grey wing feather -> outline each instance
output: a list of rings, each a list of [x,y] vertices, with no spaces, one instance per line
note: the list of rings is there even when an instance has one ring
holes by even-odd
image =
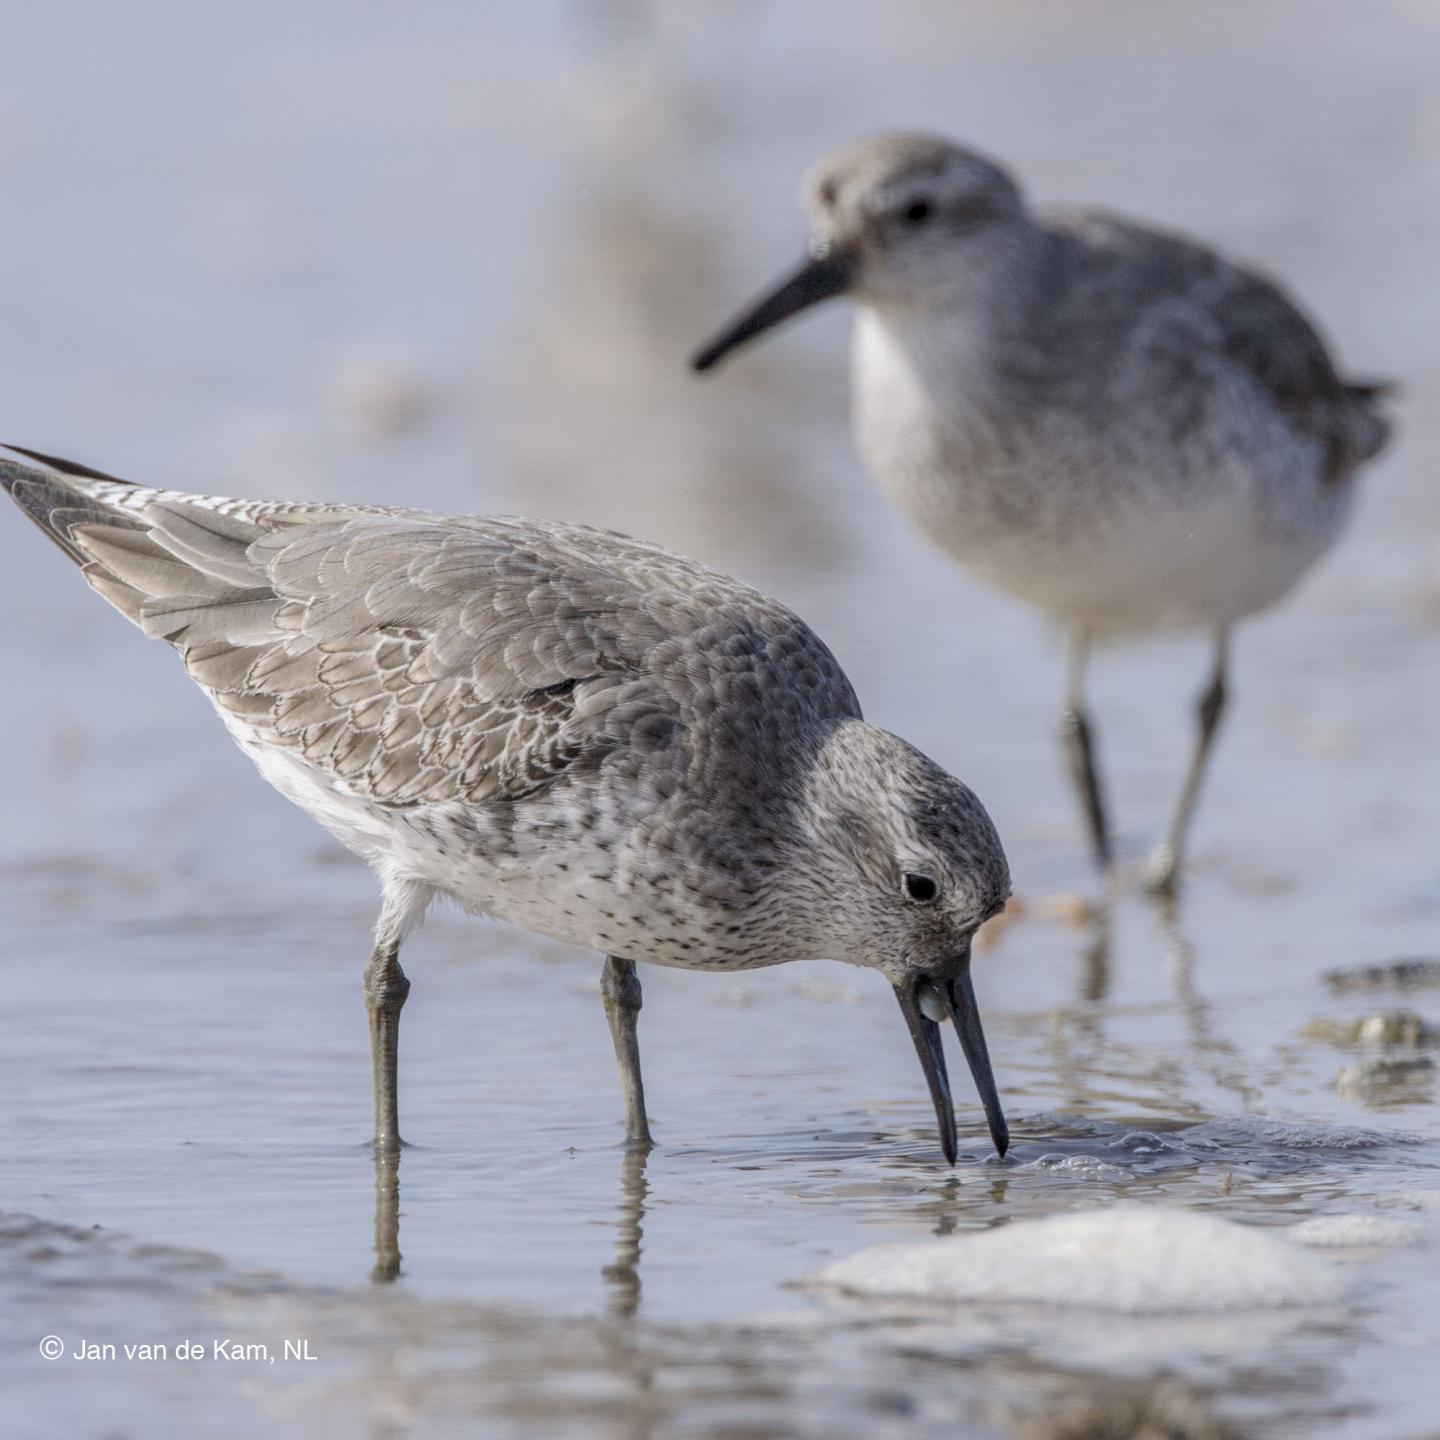
[[[1073,321],[1090,338],[1109,331],[1113,344],[1141,343],[1148,359],[1159,358],[1191,374],[1198,358],[1212,352],[1249,377],[1294,431],[1319,446],[1325,482],[1336,483],[1383,448],[1391,430],[1381,403],[1390,391],[1386,385],[1345,382],[1317,329],[1277,283],[1183,237],[1153,229],[1104,212],[1054,210],[1047,214],[1070,277]]]
[[[1337,484],[1360,463],[1379,453],[1388,438],[1389,426],[1379,403],[1388,387],[1347,384],[1338,374],[1326,346],[1316,329],[1280,288],[1265,278],[1223,263],[1224,281],[1213,306],[1226,354],[1256,380],[1297,431],[1314,439],[1323,447],[1325,482]]]
[[[141,628],[174,644],[191,674],[224,710],[357,793],[382,803],[513,800],[546,788],[587,758],[597,760],[612,742],[611,721],[667,704],[643,678],[645,653],[665,634],[619,569],[602,558],[579,559],[573,544],[523,522],[442,521],[417,514],[255,505],[250,511],[138,488],[117,499],[108,480],[60,479],[0,460],[0,479],[30,517],[81,566],[93,588]]]
[[[147,509],[146,518],[163,533],[162,546],[179,561],[241,589],[254,587],[257,573],[246,552],[249,543],[257,537],[255,523],[211,510],[174,501],[158,501]]]

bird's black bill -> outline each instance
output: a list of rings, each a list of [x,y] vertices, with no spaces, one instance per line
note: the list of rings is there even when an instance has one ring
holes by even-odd
[[[1008,1128],[997,1092],[969,972],[968,958],[953,979],[923,978],[896,986],[897,997],[921,1063],[936,1113],[942,1150],[948,1163],[954,1164],[957,1157],[957,1133],[948,1075],[941,1046],[940,1025],[922,1007],[922,999],[933,1010],[952,1018],[980,1098],[997,1153],[1003,1157],[1009,1146]]]
[[[997,1154],[1003,1158],[1009,1147],[1008,1127],[996,1087],[967,962],[950,983],[952,1014],[956,1030],[986,1116],[988,1126]]]
[[[896,987],[896,994],[922,1066],[936,1113],[942,1150],[948,1164],[955,1164],[957,1157],[957,1136],[953,1105],[941,1041],[939,1025],[921,1011],[919,998],[920,986],[929,985],[928,981],[904,983]]]
[[[695,371],[709,370],[730,352],[803,310],[841,294],[849,284],[849,265],[837,254],[825,254],[809,258],[694,355],[690,364]]]

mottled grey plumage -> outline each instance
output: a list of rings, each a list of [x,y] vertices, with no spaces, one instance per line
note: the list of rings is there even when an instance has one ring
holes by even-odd
[[[1012,177],[993,161],[934,136],[900,133],[864,139],[823,160],[805,187],[812,228],[811,259],[696,355],[700,370],[801,308],[843,292],[858,304],[854,351],[855,426],[860,448],[883,487],[928,536],[986,580],[1039,607],[1061,622],[1071,638],[1071,686],[1064,729],[1098,853],[1109,863],[1108,829],[1080,690],[1085,657],[1093,637],[1176,626],[1207,628],[1216,638],[1216,670],[1202,700],[1197,751],[1167,844],[1152,871],[1157,888],[1173,886],[1205,756],[1223,707],[1228,631],[1235,622],[1278,601],[1333,542],[1348,514],[1355,468],[1381,450],[1387,433],[1379,386],[1342,380],[1313,326],[1276,284],[1189,240],[1102,213],[1031,208]]]
[[[648,1143],[634,1038],[639,992],[633,961],[726,971],[824,955],[881,969],[897,988],[934,1086],[933,1020],[954,1009],[1001,1148],[1005,1138],[968,985],[969,936],[1009,893],[1001,843],[975,796],[904,742],[864,724],[851,686],[829,650],[795,615],[752,589],[657,547],[601,530],[521,519],[449,517],[411,510],[216,499],[137,487],[55,460],[47,471],[0,460],[0,483],[81,568],[94,589],[149,635],[169,641],[263,775],[377,868],[386,896],[366,985],[376,1056],[377,1139],[395,1141],[395,1039],[408,982],[398,966],[398,946],[434,895],[610,955],[603,991],[625,1080],[631,1139]],[[915,874],[934,881],[936,898],[918,903],[905,888]]]

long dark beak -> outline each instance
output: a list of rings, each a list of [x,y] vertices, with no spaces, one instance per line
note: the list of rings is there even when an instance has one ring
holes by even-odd
[[[918,1054],[936,1112],[941,1146],[947,1162],[953,1165],[957,1157],[957,1137],[952,1098],[941,1043],[939,1024],[927,1009],[953,1021],[978,1092],[997,1154],[1004,1157],[1009,1145],[1008,1128],[997,1091],[973,989],[968,955],[951,977],[910,979],[896,986],[896,995]]]
[[[801,311],[841,294],[849,284],[851,268],[847,260],[837,252],[830,251],[811,256],[694,355],[691,361],[692,368],[699,372],[707,371],[730,352]]]

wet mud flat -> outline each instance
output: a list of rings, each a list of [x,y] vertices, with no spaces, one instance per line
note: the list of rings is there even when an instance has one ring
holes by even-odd
[[[1424,1140],[1369,1131],[1240,1121],[1150,1131],[1030,1115],[1012,1161],[971,1161],[921,1202],[935,1212],[929,1229],[870,1220],[869,1233],[908,1233],[909,1270],[887,1242],[806,1273],[748,1316],[689,1322],[673,1297],[646,1298],[647,1268],[667,1263],[653,1236],[664,1233],[664,1179],[651,1191],[643,1160],[622,1161],[608,1254],[589,1313],[559,1314],[541,1305],[442,1298],[447,1282],[314,1285],[271,1271],[239,1269],[206,1252],[17,1215],[0,1219],[0,1281],[7,1351],[36,1346],[31,1321],[40,1314],[65,1349],[10,1368],[12,1403],[55,1428],[84,1434],[102,1409],[114,1434],[148,1434],[158,1413],[201,1434],[307,1433],[342,1422],[388,1434],[596,1435],[643,1434],[854,1436],[972,1434],[997,1437],[1224,1436],[1378,1432],[1367,1383],[1396,1384],[1427,1334],[1440,1226],[1440,1188],[1404,1191],[1399,1185],[1436,1179]],[[922,1169],[918,1136],[875,1129],[868,1170],[892,1171],[890,1203],[899,1209]],[[972,1294],[910,1293],[941,1248],[983,1243],[957,1270]],[[790,1158],[812,1188],[831,1186],[830,1209],[856,1204],[856,1186],[835,1182],[833,1169],[858,1147],[832,1138],[825,1164]],[[795,1182],[753,1155],[743,1166],[788,1194]],[[1016,1202],[1008,1224],[984,1229],[998,1187]],[[713,1168],[716,1157],[698,1149],[651,1165]],[[1079,1257],[1056,1226],[1091,1228]],[[1166,1185],[1164,1204],[1135,1203],[1147,1183]],[[1014,1243],[997,1265],[984,1256],[995,1240]],[[1382,1361],[1375,1347],[1400,1340],[1401,1352]],[[1066,1289],[1079,1262],[1085,1293]],[[582,1158],[614,1164],[610,1151]]]
[[[1330,1022],[1287,1026],[1275,1002],[1253,1050],[1216,1038],[1244,1034],[1251,1001],[1067,1002],[1032,1011],[1002,984],[988,1006],[1009,1077],[1013,1150],[999,1162],[971,1108],[954,1172],[938,1163],[931,1119],[882,993],[825,964],[745,977],[697,1000],[689,976],[658,976],[645,1014],[659,1148],[646,1160],[623,1151],[593,968],[543,944],[477,956],[469,921],[437,916],[417,978],[406,1078],[410,1144],[396,1173],[375,1173],[367,1147],[367,1057],[353,971],[323,937],[363,931],[363,915],[337,910],[256,922],[240,941],[216,935],[202,908],[192,921],[111,923],[124,942],[94,953],[72,913],[48,929],[52,955],[106,1004],[82,1006],[43,976],[15,999],[38,1023],[18,1049],[28,1114],[0,1242],[6,1379],[38,1435],[112,1416],[112,1433],[149,1434],[157,1415],[182,1415],[192,1434],[306,1433],[342,1418],[392,1434],[942,1435],[962,1421],[978,1436],[1267,1435],[1422,1433],[1431,1398],[1415,1364],[1433,1342],[1440,1234],[1440,1155],[1425,1094],[1356,1098],[1336,1082],[1356,1053],[1349,996],[1312,977],[1304,1004]],[[1096,1272],[1065,1289],[1064,1261],[993,1267],[985,1294],[919,1294],[896,1266],[873,1295],[823,1278],[880,1245],[949,1245],[1080,1215],[1205,1216],[1299,1253],[1307,1285],[1215,1302],[1208,1279],[1247,1273],[1254,1259],[1178,1239],[1172,1252],[1121,1240]],[[309,954],[305,968],[263,970],[273,1008],[240,1034],[233,1019],[256,986],[256,954]],[[992,955],[1045,949],[1067,930],[1030,919],[1012,926]],[[167,1360],[70,1359],[80,1344],[167,1344]],[[1232,1089],[1267,1082],[1266,1113],[1245,1115]],[[63,1338],[68,1354],[52,1361],[37,1350],[46,1334]],[[315,856],[309,866],[344,889],[346,872]],[[478,1043],[475,1015],[505,1018]],[[176,1359],[179,1342],[201,1345],[203,1359]]]

